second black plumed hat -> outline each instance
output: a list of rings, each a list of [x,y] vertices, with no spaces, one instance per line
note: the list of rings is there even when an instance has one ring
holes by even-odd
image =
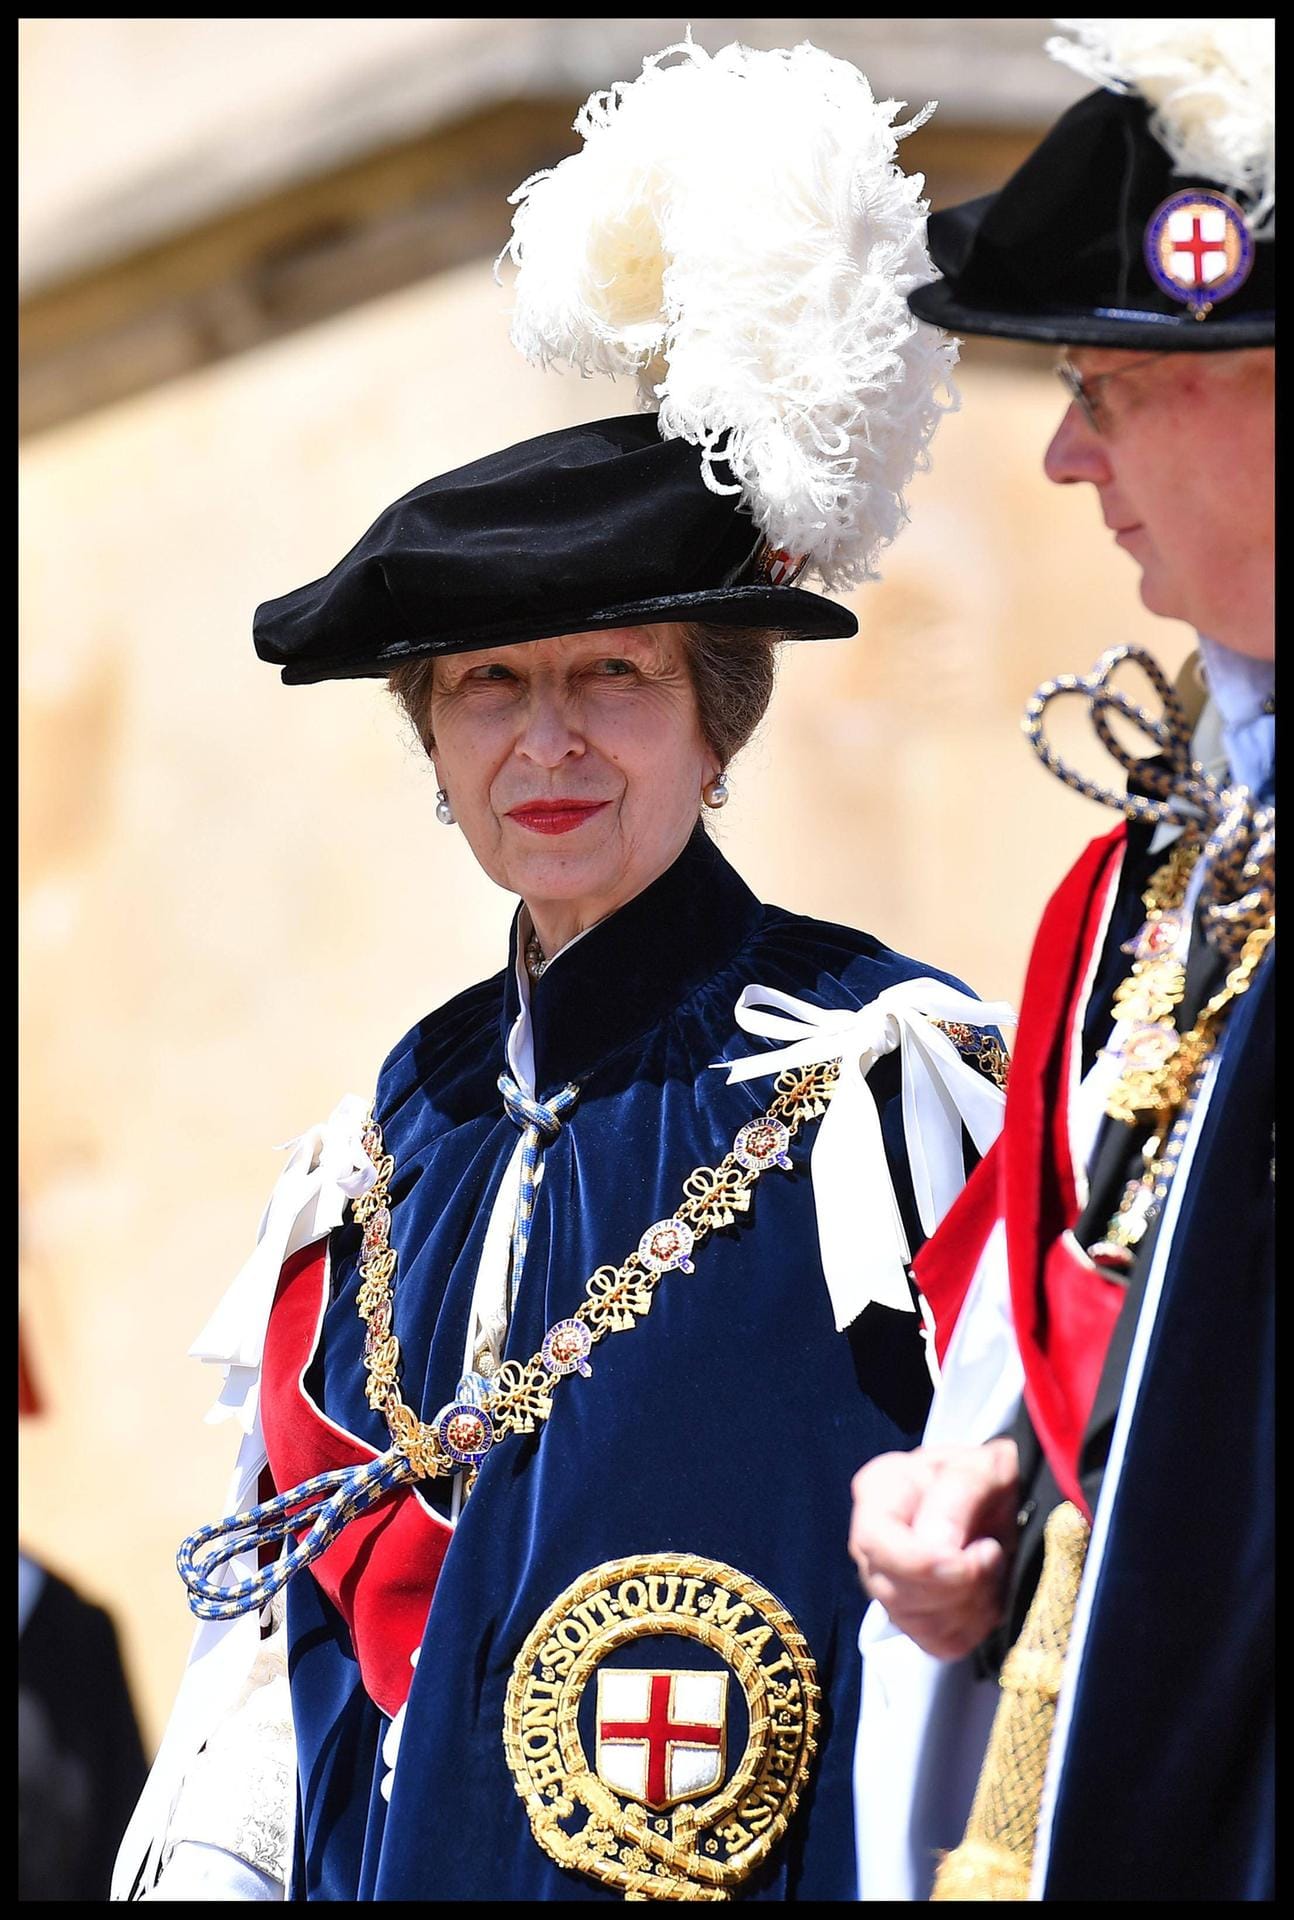
[[[1185,299],[1171,295],[1148,264],[1148,239],[1158,208],[1195,186],[1207,198],[1220,199],[1217,182],[1176,172],[1169,154],[1151,130],[1151,110],[1142,97],[1101,89],[1072,106],[999,192],[934,213],[929,220],[930,255],[944,277],[909,294],[910,309],[922,318],[957,331],[1023,340],[1168,352],[1218,350],[1272,345],[1275,333],[1275,239],[1249,239],[1253,261],[1244,282],[1199,320]]]

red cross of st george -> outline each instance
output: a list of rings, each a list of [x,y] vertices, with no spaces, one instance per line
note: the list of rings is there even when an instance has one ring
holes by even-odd
[[[716,1725],[675,1722],[671,1717],[670,1702],[672,1675],[652,1674],[648,1718],[642,1722],[604,1721],[600,1727],[603,1741],[647,1741],[649,1749],[646,1799],[650,1805],[664,1806],[669,1798],[667,1787],[667,1761],[670,1744],[719,1746],[722,1731]]]
[[[1173,251],[1192,256],[1196,285],[1205,285],[1204,258],[1209,253],[1222,253],[1225,259],[1226,249],[1224,240],[1209,241],[1203,237],[1200,217],[1196,216],[1193,220],[1191,239],[1173,242]]]

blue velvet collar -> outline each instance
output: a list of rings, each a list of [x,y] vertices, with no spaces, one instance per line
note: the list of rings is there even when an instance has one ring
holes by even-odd
[[[579,1080],[616,1050],[641,1038],[734,956],[759,925],[763,909],[699,824],[681,853],[663,875],[559,956],[530,990],[536,1091],[545,1098],[569,1080]],[[520,1008],[516,969],[519,912],[513,922],[501,1017],[501,1050],[506,1057],[507,1039]]]

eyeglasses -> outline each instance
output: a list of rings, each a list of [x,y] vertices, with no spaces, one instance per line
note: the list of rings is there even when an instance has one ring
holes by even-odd
[[[1102,433],[1102,424],[1098,408],[1098,389],[1107,382],[1161,360],[1163,355],[1151,354],[1104,373],[1086,376],[1080,373],[1067,358],[1062,356],[1056,365],[1055,371],[1073,401],[1077,402],[1086,421],[1097,434]]]

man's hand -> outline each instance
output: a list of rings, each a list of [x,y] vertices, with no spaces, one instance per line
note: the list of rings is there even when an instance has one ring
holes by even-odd
[[[893,1624],[929,1654],[951,1661],[969,1653],[1001,1622],[1007,1569],[1014,1545],[1019,1494],[1019,1463],[1015,1440],[1000,1437],[983,1445],[935,1446],[878,1456],[855,1474],[850,1544],[865,1590],[884,1606]]]

